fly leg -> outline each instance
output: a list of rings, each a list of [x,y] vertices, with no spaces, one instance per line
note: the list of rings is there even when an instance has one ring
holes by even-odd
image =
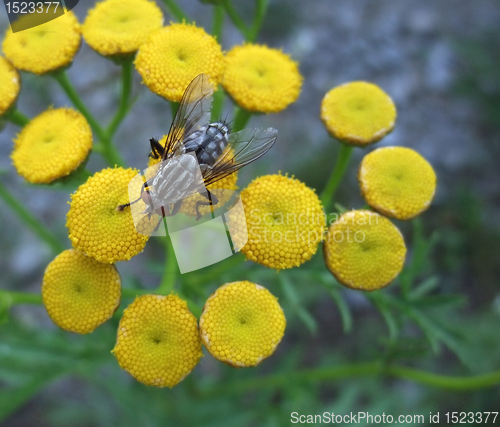
[[[149,155],[152,158],[157,159],[161,157],[163,157],[165,150],[162,146],[157,139],[153,138],[150,139],[151,151]]]
[[[208,206],[208,205],[212,206],[218,204],[218,200],[216,196],[207,189],[206,192],[207,190],[206,194],[205,192],[200,193],[208,199],[208,202],[201,201],[197,201],[196,206],[197,220],[199,220],[202,216],[199,211],[199,206]]]
[[[141,187],[141,196],[135,200],[131,202],[126,204],[120,205],[116,208],[118,211],[122,211],[126,208],[140,200],[142,197],[143,190],[144,191],[149,191],[145,188],[149,186],[148,181],[145,181]]]

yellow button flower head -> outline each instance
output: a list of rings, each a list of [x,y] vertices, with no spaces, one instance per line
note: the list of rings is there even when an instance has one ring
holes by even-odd
[[[150,90],[170,101],[179,102],[189,83],[198,75],[202,73],[207,74],[212,85],[216,88],[222,77],[224,62],[222,51],[220,46],[214,38],[206,33],[202,28],[186,24],[172,24],[152,34],[146,43],[141,46],[136,57],[135,64],[137,70]]]
[[[364,146],[378,141],[394,129],[396,117],[396,108],[391,98],[377,86],[371,83],[360,81],[356,81],[339,86],[329,91],[323,99],[321,107],[321,119],[330,134],[340,140],[353,145]]]
[[[366,210],[358,210],[345,213],[330,226],[324,242],[324,258],[327,267],[339,282],[350,288],[368,291],[379,289],[389,284],[400,272],[404,263],[406,252],[406,247],[400,231],[386,218],[376,213]]]
[[[21,87],[20,77],[18,72],[8,60],[1,56],[0,57],[0,116],[4,114],[16,101]]]
[[[37,26],[15,33],[9,28],[6,32],[3,44],[3,52],[16,68],[37,74],[41,74],[56,70],[71,63],[80,46],[81,41],[80,26],[76,17],[71,11],[57,18]],[[19,19],[32,19],[32,15],[26,15]]]
[[[241,281],[223,285],[210,297],[205,304],[200,320],[200,334],[204,344],[210,353],[217,359],[233,367],[249,367],[258,365],[262,360],[272,355],[283,337],[286,324],[284,313],[277,300],[268,290],[261,286],[247,281]]]
[[[284,109],[298,98],[302,83],[302,77],[298,69],[298,65],[286,54],[279,50],[270,48],[264,45],[247,44],[240,46],[236,46],[226,54],[226,66],[222,83],[225,89],[239,106],[249,111],[267,113],[275,113]]]
[[[388,216],[403,220],[407,220],[416,216],[429,207],[435,193],[436,185],[436,176],[432,167],[425,159],[412,149],[401,147],[385,147],[375,150],[363,158],[358,174],[358,178],[363,196],[368,204],[378,211]]]
[[[131,179],[135,177],[138,171],[133,169],[109,168],[97,173],[88,179],[86,183],[82,184],[72,196],[66,224],[69,231],[69,237],[74,247],[99,261],[109,263],[128,260],[142,251],[149,237],[139,233],[135,228],[130,208],[126,208],[122,211],[115,209],[120,205],[128,203],[129,199],[128,189]],[[147,230],[153,230],[158,222],[157,216],[153,215],[150,219],[145,214],[142,232],[147,235]],[[144,201],[138,200],[140,208],[144,207]],[[140,187],[136,191],[140,195]]]
[[[152,386],[172,388],[185,378],[197,364],[202,356],[201,345],[196,318],[189,310],[185,301],[174,295],[165,296],[155,295],[145,295],[139,297],[126,309],[119,324],[116,345],[112,351],[117,359],[121,368],[125,370],[141,383]]]
[[[44,276],[42,287],[42,298],[48,313],[54,323],[65,330],[82,334],[88,334],[111,317],[120,304],[121,290],[121,282],[119,274],[114,265],[100,263],[78,251],[71,249],[62,252],[47,267]]]
[[[230,190],[234,191],[238,189],[237,182],[238,172],[234,172],[234,173],[211,184],[205,187],[216,196],[219,202],[215,207],[216,209],[219,205],[222,205],[227,202],[229,197],[232,192],[220,191],[221,190]],[[183,202],[179,210],[179,212],[192,216],[197,216],[199,212],[202,215],[209,213],[211,209],[209,205],[199,205],[197,210],[197,204],[200,200],[204,204],[208,202],[207,198],[203,195],[197,193],[183,200]],[[162,158],[155,159],[150,156],[148,163],[148,167],[152,167],[160,162]],[[164,148],[166,142],[167,135],[164,135],[159,142]]]
[[[23,128],[14,141],[14,148],[11,156],[15,167],[19,174],[32,183],[48,183],[68,175],[80,165],[86,158],[92,146],[92,134],[91,129],[83,115],[75,110],[67,108],[47,110],[32,120]]]
[[[163,16],[161,11],[153,1],[145,0],[106,0],[97,4],[94,8],[90,10],[82,27],[83,38],[95,50],[102,55],[107,56],[129,54],[138,50],[152,32],[161,28],[163,24]]]
[[[320,200],[314,191],[296,179],[280,175],[268,175],[257,178],[245,189],[240,193],[245,208],[246,224],[248,235],[248,243],[241,249],[248,259],[274,269],[280,270],[298,266],[311,258],[316,252],[318,244],[322,239],[326,221]]]

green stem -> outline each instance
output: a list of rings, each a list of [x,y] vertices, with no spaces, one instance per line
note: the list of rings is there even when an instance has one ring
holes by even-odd
[[[169,101],[171,109],[172,121],[175,118],[177,111],[179,107],[179,102]]]
[[[8,113],[7,114],[5,118],[14,124],[23,127],[29,123],[30,122],[30,118],[25,115],[15,108],[12,112]]]
[[[218,90],[214,92],[213,99],[211,114],[211,122],[214,122],[220,120],[223,109],[225,97],[225,95],[224,91],[220,85],[218,89]]]
[[[137,296],[154,293],[156,291],[153,291],[149,289],[145,289],[127,288],[122,288],[122,297],[129,298],[134,298]]]
[[[65,92],[73,104],[82,114],[87,120],[89,124],[97,136],[101,143],[99,147],[99,151],[106,160],[109,166],[113,167],[116,165],[123,166],[124,162],[119,153],[112,144],[112,140],[108,136],[97,121],[89,111],[81,98],[75,89],[64,70],[59,70],[52,74]]]
[[[268,0],[257,0],[256,4],[256,8],[254,16],[254,20],[251,27],[248,32],[248,36],[247,41],[252,43],[256,40],[261,28],[264,18],[266,14],[268,4]]]
[[[54,235],[50,233],[46,227],[38,221],[36,217],[31,214],[22,203],[13,196],[0,181],[0,197],[31,230],[52,249],[55,254],[57,254],[63,251],[64,247]]]
[[[176,21],[190,23],[191,21],[176,2],[175,0],[163,0],[163,2],[167,8],[170,14],[174,17]]]
[[[172,243],[168,235],[165,239],[165,253],[166,257],[165,262],[166,263],[161,283],[153,292],[160,295],[166,295],[170,294],[173,290],[175,284],[176,278],[176,259]]]
[[[101,141],[106,138],[105,133],[98,122],[92,115],[75,89],[70,80],[65,70],[58,70],[52,74],[64,91],[73,104],[84,116],[93,130]]]
[[[7,307],[18,304],[28,304],[39,305],[43,303],[41,294],[14,291],[0,290],[0,301],[2,300],[6,303]]]
[[[491,387],[500,384],[500,370],[491,372],[487,374],[459,377],[436,374],[402,366],[392,365],[387,366],[379,362],[350,364],[326,368],[322,368],[283,373],[237,381],[215,388],[211,388],[206,392],[212,397],[217,394],[222,395],[245,392],[258,389],[266,388],[287,387],[290,383],[303,382],[320,382],[372,375],[384,375],[413,381],[422,384],[457,391],[463,391]]]
[[[212,35],[215,37],[220,45],[222,41],[222,35],[224,19],[224,9],[221,5],[217,5],[213,7],[212,28]]]
[[[330,177],[324,189],[321,194],[320,198],[326,213],[328,213],[330,209],[332,203],[334,199],[335,193],[343,177],[346,170],[353,151],[353,146],[348,145],[341,143],[340,146],[340,151]]]
[[[492,387],[500,384],[500,370],[494,371],[484,374],[469,376],[452,376],[436,374],[402,366],[395,365],[387,367],[386,372],[392,376],[402,378],[431,386],[443,388],[456,391],[461,391],[485,388]]]
[[[249,31],[244,22],[234,8],[231,0],[224,0],[222,6],[223,4],[224,9],[231,20],[235,26],[240,32],[244,36],[245,40],[249,41]]]
[[[240,107],[237,107],[237,111],[235,115],[234,123],[232,127],[232,132],[237,132],[243,129],[244,129],[252,115],[252,112],[246,110]]]
[[[133,65],[132,61],[126,61],[122,63],[122,82],[121,95],[119,107],[113,118],[110,123],[106,131],[107,139],[112,140],[113,137],[118,127],[126,115],[130,107],[129,101],[131,92],[132,85]]]

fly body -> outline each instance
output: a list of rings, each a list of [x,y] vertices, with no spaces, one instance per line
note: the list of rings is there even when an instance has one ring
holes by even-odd
[[[207,186],[231,174],[265,154],[273,145],[277,137],[277,130],[273,128],[261,129],[246,129],[232,134],[224,122],[210,123],[210,113],[212,102],[213,88],[206,75],[200,73],[188,86],[182,98],[166,139],[165,147],[155,139],[150,139],[151,149],[150,157],[161,158],[155,177],[145,182],[140,196],[138,200],[142,198],[146,205],[145,213],[149,214],[156,213],[160,215],[173,215],[179,210],[183,199],[196,192],[202,194],[209,200],[205,203],[199,201],[198,204],[217,204],[217,198],[207,190]],[[121,210],[131,204],[117,206]]]

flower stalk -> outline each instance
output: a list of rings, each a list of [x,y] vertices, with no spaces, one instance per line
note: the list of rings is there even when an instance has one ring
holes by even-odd
[[[178,22],[183,22],[190,23],[191,21],[187,15],[186,15],[182,9],[177,3],[175,0],[163,0],[163,2],[170,13],[175,19]]]
[[[122,66],[122,84],[120,102],[119,107],[113,118],[110,123],[106,131],[107,139],[111,141],[115,133],[121,123],[126,116],[131,106],[130,102],[130,98],[132,86],[133,77],[133,64],[132,60],[127,60],[121,64]]]
[[[14,195],[9,192],[2,182],[0,182],[0,197],[11,210],[43,241],[48,245],[55,254],[57,254],[64,250],[64,247],[54,235],[48,231],[47,227],[40,223],[36,217],[31,214],[28,210]]]
[[[7,113],[6,118],[8,120],[12,123],[20,127],[24,127],[25,126],[30,122],[30,118],[23,114],[23,113],[16,109],[14,109],[11,113]]]
[[[112,144],[112,140],[111,140],[98,122],[90,112],[71,82],[67,74],[64,70],[58,70],[52,74],[73,104],[84,116],[97,136],[100,142],[98,150],[103,156],[111,167],[116,166],[123,166],[124,162],[119,153]]]
[[[328,213],[332,204],[337,189],[347,169],[352,153],[354,147],[346,144],[340,144],[340,150],[330,177],[320,196],[325,212]]]

